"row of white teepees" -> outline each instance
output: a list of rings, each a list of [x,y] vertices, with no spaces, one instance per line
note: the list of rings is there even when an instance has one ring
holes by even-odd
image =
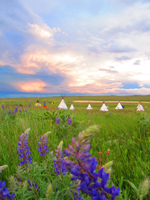
[[[100,111],[108,111],[108,106],[105,105],[105,103],[103,103],[102,108],[101,106]],[[93,109],[90,104],[89,104],[87,108],[85,109],[89,110],[93,110]]]
[[[64,100],[65,99],[62,99],[58,107],[60,109],[68,109],[68,108]],[[100,109],[100,111],[108,111],[108,106],[104,105],[106,104],[104,102],[102,106]],[[141,104],[140,102],[137,107],[137,111],[145,111],[142,105]],[[119,102],[115,109],[123,109],[123,107],[120,102]],[[89,110],[93,110],[93,109],[90,104],[89,104],[87,108],[85,109]],[[75,110],[74,106],[73,105],[72,103],[69,109],[70,110]]]

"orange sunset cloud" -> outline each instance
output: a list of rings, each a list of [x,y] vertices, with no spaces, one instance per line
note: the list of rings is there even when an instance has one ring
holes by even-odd
[[[19,83],[18,86],[19,87],[21,91],[26,92],[47,92],[47,90],[42,87],[45,87],[46,85],[46,83],[45,83],[40,80],[36,81],[27,82]]]

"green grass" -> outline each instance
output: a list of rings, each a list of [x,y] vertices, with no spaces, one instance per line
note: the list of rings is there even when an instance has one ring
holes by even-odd
[[[15,105],[21,104],[20,108],[26,108],[30,102],[32,106],[28,113],[17,113],[14,115],[9,115],[7,111],[5,112],[0,109],[0,139],[1,143],[0,148],[0,166],[6,164],[10,167],[0,174],[0,180],[4,179],[8,181],[8,176],[15,174],[16,168],[19,162],[17,151],[18,140],[20,135],[28,128],[32,128],[29,135],[29,144],[32,154],[32,159],[39,164],[44,161],[39,155],[37,142],[40,142],[40,136],[49,131],[52,131],[48,138],[48,146],[50,151],[54,151],[57,147],[60,141],[64,140],[64,147],[65,149],[70,142],[72,137],[77,137],[78,133],[90,125],[100,125],[100,132],[92,138],[91,145],[91,155],[96,157],[99,162],[99,156],[98,152],[102,151],[102,165],[109,161],[113,160],[113,171],[111,179],[115,185],[121,188],[124,199],[126,194],[129,199],[137,199],[136,195],[134,191],[127,181],[128,180],[133,183],[138,187],[141,181],[148,177],[150,178],[150,104],[142,104],[147,112],[141,113],[136,111],[137,104],[125,104],[125,110],[114,110],[116,104],[107,104],[109,107],[109,112],[105,113],[99,111],[101,104],[91,104],[94,110],[90,111],[86,111],[87,104],[74,103],[75,111],[67,111],[66,114],[71,116],[74,124],[71,126],[61,127],[57,128],[51,117],[46,117],[44,114],[45,110],[42,108],[34,108],[33,106],[36,102],[36,98],[21,98],[19,99],[1,99],[0,104],[4,103],[6,109],[14,109]],[[124,100],[141,101],[150,101],[150,97],[140,97],[136,96],[130,97],[119,97],[114,96],[98,97],[93,97],[66,97],[65,101],[68,106],[70,106],[73,100]],[[55,110],[61,99],[60,97],[53,97],[49,98],[40,98],[40,102],[56,101],[54,105],[47,103],[47,105],[50,109],[50,112]],[[150,194],[145,197],[145,200],[150,199]],[[107,154],[108,147],[110,149],[110,153],[108,156]]]

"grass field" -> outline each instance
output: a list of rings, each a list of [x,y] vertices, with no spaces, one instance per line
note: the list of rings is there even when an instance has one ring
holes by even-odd
[[[63,145],[65,149],[71,142],[71,137],[77,137],[78,133],[91,125],[100,125],[99,132],[91,139],[91,154],[97,158],[98,162],[103,165],[109,161],[113,161],[111,180],[110,184],[113,184],[117,187],[121,187],[121,195],[115,199],[140,199],[135,188],[139,188],[140,183],[147,178],[150,178],[150,104],[145,102],[150,102],[150,96],[118,96],[101,96],[103,97],[93,96],[79,97],[65,97],[65,101],[68,107],[70,107],[71,103],[76,100],[99,101],[106,101],[106,105],[109,106],[109,112],[100,112],[101,103],[91,103],[93,111],[86,111],[87,103],[73,103],[76,111],[64,111],[56,113],[55,109],[61,101],[61,97],[40,98],[39,100],[42,105],[45,101],[49,110],[42,108],[34,108],[37,98],[0,99],[0,105],[4,104],[6,111],[0,110],[0,139],[1,143],[0,148],[0,165],[8,165],[8,168],[3,171],[0,175],[0,180],[6,180],[8,184],[10,175],[16,175],[17,167],[19,162],[17,149],[19,137],[27,128],[31,128],[28,139],[32,157],[34,162],[39,166],[38,171],[42,164],[48,166],[49,172],[46,168],[41,173],[43,174],[43,178],[39,171],[36,175],[25,174],[31,179],[38,182],[43,193],[40,190],[40,198],[37,198],[35,194],[30,192],[19,193],[18,191],[15,191],[16,195],[16,199],[46,199],[44,186],[47,187],[48,182],[51,182],[53,187],[53,193],[50,199],[69,199],[68,187],[60,184],[56,184],[58,181],[53,172],[53,164],[49,157],[45,158],[39,156],[38,147],[37,143],[40,141],[40,137],[46,132],[51,131],[51,133],[48,137],[48,146],[50,151],[54,151],[62,140],[64,143]],[[122,104],[126,107],[122,110],[115,110],[117,103],[107,103],[107,101],[128,101]],[[128,103],[131,101],[141,101],[146,112],[136,112],[137,103]],[[14,109],[17,104],[23,112],[27,107],[27,112],[13,114],[9,115],[8,111]],[[55,126],[56,114],[62,119],[61,124]],[[72,124],[71,126],[67,124],[67,116],[71,116]],[[146,200],[150,200],[150,192],[143,198]],[[102,152],[102,161],[100,162],[98,152]],[[70,179],[64,178],[65,185],[70,183],[66,182]],[[25,181],[25,177],[21,175],[21,179]],[[88,197],[83,195],[84,199],[91,199]],[[108,149],[110,149],[110,154],[106,154]],[[48,102],[55,101],[53,105]],[[31,108],[28,108],[29,103],[31,103]],[[37,179],[38,173],[41,179]],[[58,182],[62,182],[61,177]],[[48,175],[48,179],[44,177]]]

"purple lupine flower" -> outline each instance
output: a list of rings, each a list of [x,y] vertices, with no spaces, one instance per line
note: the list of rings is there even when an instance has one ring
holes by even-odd
[[[34,181],[32,181],[32,184],[29,179],[27,181],[29,185],[29,189],[33,190],[32,189],[32,187],[38,192],[39,192],[39,188],[40,189]]]
[[[15,198],[15,194],[14,193],[10,194],[9,193],[9,192],[8,188],[5,188],[6,183],[4,182],[6,181],[1,182],[0,180],[0,199],[4,199],[8,197],[8,199],[14,199]]]
[[[29,149],[30,149],[28,145],[28,140],[27,142],[28,136],[28,132],[27,134],[25,130],[25,133],[22,133],[19,139],[19,140],[17,148],[17,150],[18,148],[17,153],[19,153],[19,154],[18,158],[20,159],[24,159],[18,164],[20,165],[24,165],[28,163],[28,162],[31,163],[32,163],[32,158],[28,155],[31,153]]]
[[[67,168],[73,176],[72,176],[71,180],[79,180],[80,182],[79,188],[82,192],[87,194],[90,195],[93,200],[99,200],[103,199],[105,200],[110,198],[111,196],[111,200],[115,200],[115,196],[116,198],[118,196],[120,192],[120,188],[115,189],[114,185],[110,188],[106,187],[109,179],[109,173],[105,173],[103,168],[101,168],[98,172],[97,174],[96,169],[98,163],[95,157],[91,157],[91,154],[89,153],[90,149],[90,145],[89,143],[93,133],[98,131],[98,128],[95,126],[93,126],[78,134],[78,139],[72,138],[72,145],[68,145],[68,149],[65,149],[64,153],[65,153],[68,158],[64,162]],[[75,161],[69,160],[69,157],[74,157]]]
[[[27,112],[27,109],[25,108],[24,112]]]
[[[12,114],[12,112],[13,111],[9,110],[9,114]]]
[[[72,125],[71,117],[68,117],[68,124],[71,125]]]
[[[49,108],[47,106],[47,110],[49,110]]]
[[[38,146],[38,150],[40,153],[41,151],[40,156],[45,156],[49,151],[47,144],[47,136],[48,134],[47,133],[45,134],[44,135],[40,137],[41,142],[38,142],[39,148]]]
[[[18,112],[18,106],[15,106],[14,113],[14,114]]]
[[[4,111],[5,111],[5,108],[3,103],[2,106],[1,106]]]
[[[28,108],[31,108],[31,103],[29,103]]]
[[[56,124],[59,124],[60,122],[60,120],[58,116],[57,116],[56,120]]]
[[[19,112],[22,113],[22,109],[20,109]]]
[[[64,175],[65,175],[67,171],[66,166],[64,162],[63,153],[62,152],[62,148],[63,142],[61,141],[57,149],[56,151],[55,149],[55,154],[56,158],[52,161],[54,161],[54,165],[53,165],[55,169],[54,170],[57,176],[58,175],[61,173]]]

